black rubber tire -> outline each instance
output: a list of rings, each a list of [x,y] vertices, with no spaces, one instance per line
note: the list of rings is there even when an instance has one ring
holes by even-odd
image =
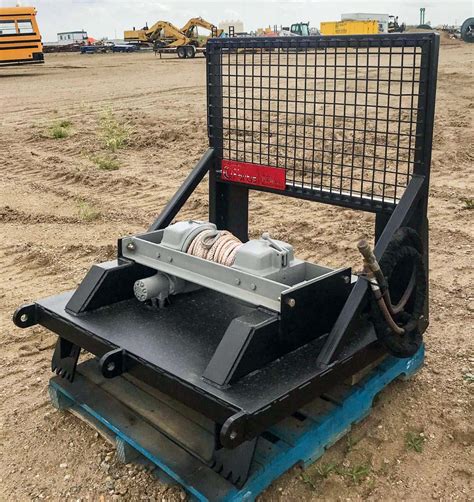
[[[400,358],[410,357],[416,353],[422,344],[423,338],[419,328],[419,320],[423,313],[427,290],[427,280],[423,260],[423,252],[421,240],[416,232],[412,228],[404,227],[399,230],[389,244],[386,251],[380,261],[380,266],[389,286],[392,303],[396,304],[400,299],[415,268],[415,287],[403,311],[395,316],[395,322],[406,330],[404,335],[398,335],[390,329],[373,295],[371,296],[370,315],[377,336],[382,345],[393,355]]]
[[[193,45],[190,45],[186,46],[186,57],[189,58],[194,58],[196,54],[196,49]]]
[[[181,46],[177,48],[177,52],[178,58],[183,59],[184,59],[188,56],[187,55],[186,47],[182,46]]]
[[[470,43],[474,43],[474,17],[473,17],[466,19],[463,23],[461,27],[461,37],[465,42]]]

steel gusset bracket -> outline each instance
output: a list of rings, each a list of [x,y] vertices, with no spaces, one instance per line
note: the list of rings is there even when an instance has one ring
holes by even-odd
[[[64,338],[59,337],[56,344],[52,360],[51,367],[52,371],[63,378],[64,378],[71,382],[73,381],[80,353],[81,348],[77,345]]]
[[[214,463],[212,467],[214,471],[218,473],[224,478],[229,480],[235,485],[240,488],[244,485],[248,478],[250,468],[256,448],[257,438],[244,442],[232,450],[225,448],[216,449],[214,453]]]

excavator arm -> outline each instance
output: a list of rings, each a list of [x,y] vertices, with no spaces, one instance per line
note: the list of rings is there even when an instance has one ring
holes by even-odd
[[[140,30],[133,30],[125,31],[124,36],[124,40],[131,40],[152,43],[156,41],[161,41],[167,47],[177,47],[187,45],[193,45],[198,46],[202,44],[198,40],[196,28],[201,27],[211,32],[208,38],[219,36],[223,33],[223,29],[218,29],[216,26],[200,17],[196,17],[189,20],[181,30],[170,22],[164,21],[158,21],[149,28],[146,27]]]
[[[161,40],[167,43],[167,46],[171,47],[175,47],[189,44],[192,41],[182,31],[171,23],[164,21],[158,21],[150,28],[146,32],[146,36],[149,42],[153,42],[156,40]]]
[[[215,37],[215,36],[219,37],[223,32],[223,30],[216,27],[216,26],[200,17],[191,18],[184,26],[181,30],[182,33],[189,38],[196,38],[197,34],[194,32],[197,27],[201,27],[210,31],[211,32],[210,37]]]
[[[146,27],[140,30],[129,30],[124,32],[124,40],[131,40],[152,43],[156,41],[161,41],[168,47],[176,47],[190,44],[192,41],[178,28],[169,22],[163,21],[158,21],[149,28]]]

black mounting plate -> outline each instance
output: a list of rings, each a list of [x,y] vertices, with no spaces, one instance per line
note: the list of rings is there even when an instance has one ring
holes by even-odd
[[[321,337],[274,361],[258,371],[248,374],[227,388],[215,386],[201,377],[230,320],[251,311],[253,308],[224,295],[210,290],[203,290],[189,295],[177,295],[171,308],[160,310],[151,309],[133,298],[75,316],[64,310],[73,292],[65,293],[38,301],[35,305],[38,323],[99,357],[117,348],[122,349],[127,372],[190,406],[216,422],[224,425],[220,438],[223,445],[232,448],[253,437],[325,391],[328,387],[368,365],[381,354],[382,350],[375,341],[375,333],[368,327],[360,330],[357,343],[352,345],[347,353],[342,353],[338,363],[329,368],[318,368],[315,362],[325,338]]]

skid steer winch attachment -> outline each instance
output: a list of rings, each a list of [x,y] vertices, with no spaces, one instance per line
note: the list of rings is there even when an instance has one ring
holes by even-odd
[[[380,360],[388,352],[404,359],[419,349],[428,321],[428,233],[427,210],[439,39],[435,33],[364,36],[211,39],[207,46],[208,124],[210,147],[147,232],[119,240],[116,260],[92,266],[76,291],[64,293],[18,308],[13,321],[23,329],[38,323],[59,335],[51,368],[66,381],[73,382],[81,348],[98,356],[94,363],[104,378],[127,377],[137,384],[150,386],[172,406],[158,428],[175,443],[237,485],[245,484],[257,442],[273,426],[334,386]],[[346,266],[334,269],[299,259],[290,244],[265,233],[259,238],[248,240],[249,191],[261,191],[375,213],[374,241],[358,243],[364,259],[364,272],[356,275]],[[175,221],[180,209],[208,172],[209,176],[209,221]],[[182,419],[190,416],[201,432],[192,436],[169,425]]]

